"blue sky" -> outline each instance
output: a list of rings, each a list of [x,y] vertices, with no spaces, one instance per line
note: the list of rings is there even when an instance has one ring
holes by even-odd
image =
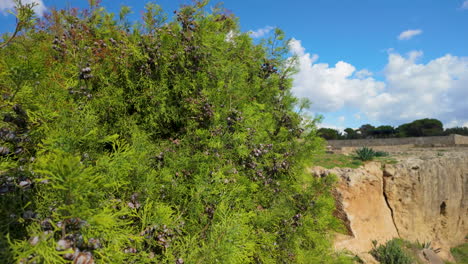
[[[311,112],[325,116],[322,126],[341,128],[350,127],[356,128],[365,123],[397,125],[420,118],[431,117],[441,119],[446,126],[468,126],[468,1],[462,0],[322,0],[300,1],[256,0],[244,1],[224,0],[224,6],[239,17],[242,31],[252,31],[252,38],[267,37],[272,27],[281,27],[292,40],[291,52],[299,57],[299,72],[295,77],[293,92],[298,96],[309,98],[312,102]],[[117,13],[122,4],[133,7],[133,19],[138,19],[146,1],[132,1],[104,0],[102,5]],[[60,8],[68,6],[87,7],[87,0],[42,0],[38,12],[55,7]],[[11,0],[0,0],[0,32],[13,31],[15,19],[4,11],[11,6]],[[182,4],[191,2],[187,0],[156,1],[169,15]]]

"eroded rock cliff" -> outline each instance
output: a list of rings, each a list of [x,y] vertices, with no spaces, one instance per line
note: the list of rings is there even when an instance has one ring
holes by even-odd
[[[382,164],[378,162],[370,162],[357,169],[340,168],[328,169],[318,167],[312,168],[312,173],[318,176],[331,173],[337,175],[340,180],[336,188],[337,216],[344,220],[348,230],[348,235],[339,235],[335,241],[335,249],[346,249],[366,259],[370,256],[366,254],[372,247],[371,240],[376,240],[382,243],[394,237],[399,237],[410,241],[431,242],[434,248],[442,248],[438,255],[451,261],[450,248],[464,242],[465,237],[468,233],[468,151],[456,151],[454,152],[435,152],[430,155],[413,155],[409,157],[400,157],[397,164]],[[369,257],[368,262],[373,262]]]
[[[392,211],[396,228],[400,237],[414,241],[431,241],[434,246],[442,248],[442,257],[449,258],[448,252],[449,248],[463,242],[465,237],[468,233],[468,153],[448,153],[439,157],[423,159],[413,157],[393,165],[385,165],[384,172],[384,194]]]

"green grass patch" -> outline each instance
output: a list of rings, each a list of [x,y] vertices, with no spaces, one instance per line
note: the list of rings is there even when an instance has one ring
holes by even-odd
[[[468,264],[468,243],[465,243],[457,247],[451,249],[451,252],[456,261],[457,264]]]
[[[313,165],[317,166],[321,166],[328,169],[339,167],[342,168],[357,168],[362,165],[364,165],[362,161],[358,160],[353,156],[348,156],[343,154],[321,153],[313,156],[312,159]]]

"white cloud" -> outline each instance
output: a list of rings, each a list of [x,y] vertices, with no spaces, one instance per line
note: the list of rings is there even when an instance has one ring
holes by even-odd
[[[380,81],[373,79],[371,73],[362,70],[358,72],[352,64],[341,61],[332,66],[322,63],[318,63],[318,56],[307,53],[298,40],[293,39],[290,45],[291,52],[298,56],[298,72],[294,77],[293,92],[296,96],[309,98],[312,103],[312,110],[323,113],[346,109],[357,109],[356,113],[352,113],[357,120],[364,116],[372,121],[395,125],[421,118],[435,118],[439,119],[448,126],[461,126],[468,123],[468,62],[468,57],[460,57],[448,55],[432,60],[426,63],[418,63],[418,59],[424,54],[420,51],[414,51],[404,55],[393,53],[388,54],[388,62],[383,72],[385,81]]]
[[[271,26],[267,26],[263,28],[261,28],[259,29],[254,31],[250,31],[248,32],[251,37],[254,38],[260,38],[266,35],[272,30],[275,28]]]
[[[339,117],[338,118],[338,122],[343,123],[345,120],[346,119],[345,116],[341,116]]]
[[[294,77],[293,91],[297,96],[309,98],[312,102],[314,111],[325,112],[335,111],[346,106],[359,106],[361,99],[368,97],[375,96],[386,87],[383,82],[379,82],[370,77],[358,79],[352,77],[356,70],[354,66],[342,61],[339,62],[333,67],[323,63],[316,63],[318,59],[318,55],[313,55],[306,53],[300,41],[293,39],[290,43],[290,47],[293,54],[297,55],[299,71]]]
[[[343,126],[337,126],[333,124],[327,123],[318,123],[317,126],[319,128],[329,128],[334,129],[342,133],[344,133],[344,131],[345,127]]]
[[[468,0],[465,0],[462,4],[460,8],[463,9],[468,9]]]
[[[364,70],[361,70],[355,73],[355,76],[359,79],[364,79],[368,77],[370,77],[374,74],[366,69],[362,69]]]
[[[419,29],[414,29],[416,30],[407,30],[402,32],[398,37],[399,40],[408,40],[417,35],[423,34],[422,33],[423,31]]]
[[[35,13],[39,16],[42,16],[47,9],[45,5],[42,0],[23,0],[22,2],[25,4],[29,3],[33,3],[33,2],[37,4],[34,8]],[[13,0],[0,0],[0,12],[1,12],[5,15],[9,14],[7,12],[8,10],[12,10],[15,6],[15,5]]]
[[[448,55],[432,60],[425,64],[417,64],[415,53],[411,53],[406,58],[398,54],[390,54],[388,63],[385,70],[385,74],[387,86],[386,91],[375,98],[368,98],[366,105],[366,114],[371,117],[378,120],[388,120],[395,121],[402,120],[409,121],[420,118],[431,117],[439,118],[447,124],[454,121],[460,124],[464,122],[468,122],[468,105],[466,101],[468,95],[468,58],[459,57]],[[420,52],[415,52],[418,54],[423,54]],[[382,112],[382,108],[387,109]]]

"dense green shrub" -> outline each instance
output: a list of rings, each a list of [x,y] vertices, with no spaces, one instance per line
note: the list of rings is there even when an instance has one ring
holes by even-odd
[[[380,151],[376,151],[371,148],[365,147],[361,147],[363,148],[356,149],[355,152],[357,158],[362,161],[368,161],[373,159],[376,157],[385,157],[389,155],[389,153],[388,152]]]
[[[385,157],[389,156],[389,153],[384,151],[375,151],[374,153],[375,157]]]
[[[363,161],[367,161],[372,160],[375,156],[375,151],[371,148],[365,147],[361,147],[363,148],[356,149],[355,152],[356,155],[359,160]]]
[[[393,239],[388,241],[383,245],[379,245],[377,248],[377,241],[373,241],[373,248],[370,253],[376,260],[383,264],[409,264],[414,263],[412,259],[409,255],[403,251],[401,244],[403,242],[398,239]]]
[[[148,4],[143,23],[132,25],[124,17],[130,10],[124,6],[118,19],[95,4],[88,10],[54,10],[43,19],[37,19],[34,27],[26,28],[0,51],[0,87],[3,98],[0,105],[0,256],[1,263],[63,263],[93,259],[97,263],[329,263],[347,261],[331,252],[330,231],[341,227],[332,214],[335,205],[330,191],[334,181],[333,177],[313,178],[305,173],[304,167],[310,155],[324,144],[315,134],[315,122],[305,119],[295,111],[297,101],[290,92],[293,63],[287,56],[287,42],[279,29],[271,39],[255,45],[247,33],[240,33],[236,18],[219,8],[207,13],[204,1],[179,9],[170,21],[156,4]]]

